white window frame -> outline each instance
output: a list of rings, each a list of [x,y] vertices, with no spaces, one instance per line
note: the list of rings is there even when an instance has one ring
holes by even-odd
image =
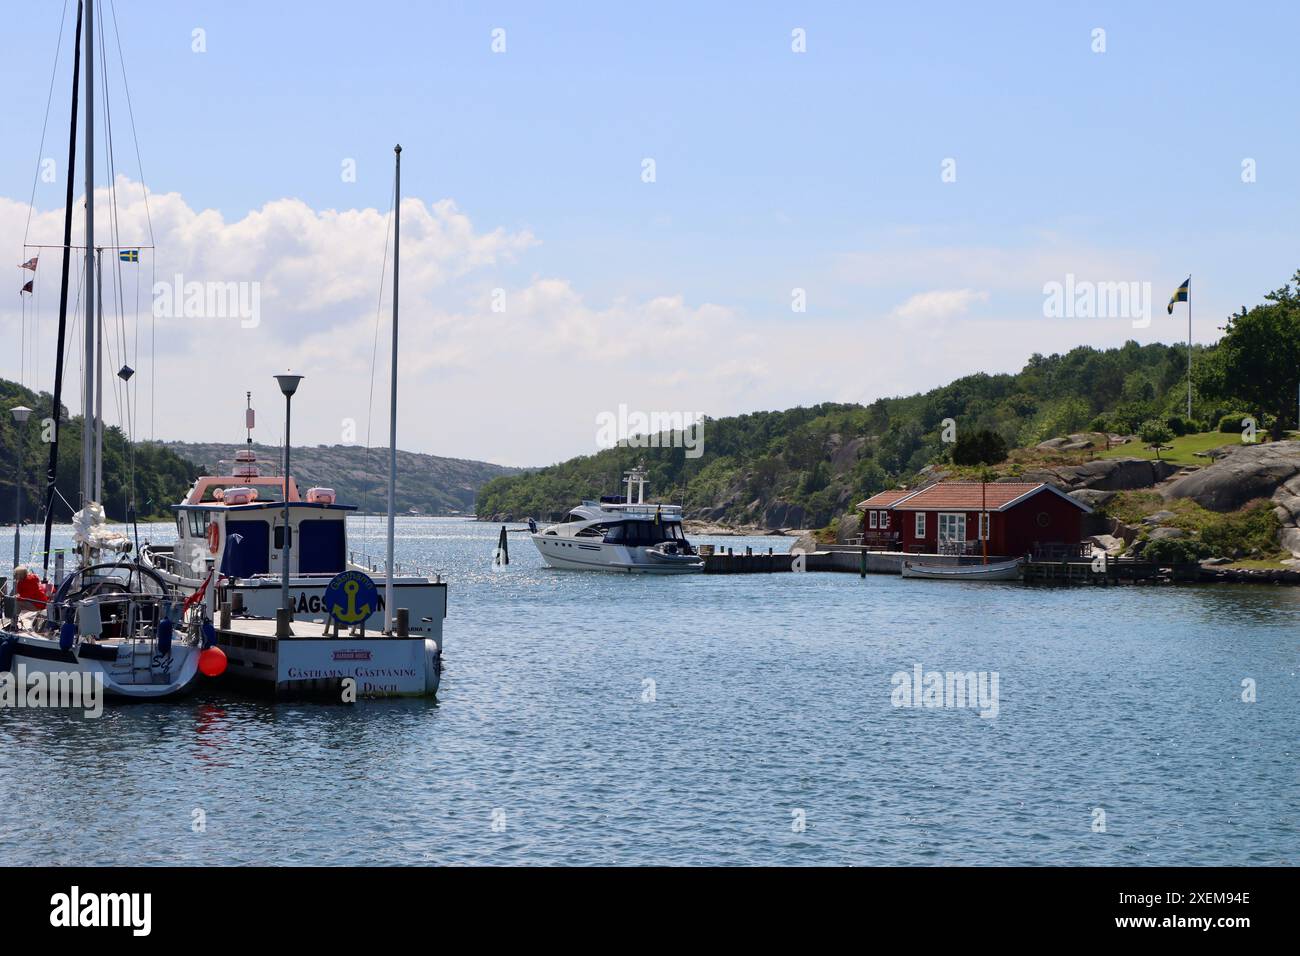
[[[915,515],[914,530],[914,536],[918,539],[924,539],[926,534],[926,512],[922,511],[918,511]]]
[[[890,513],[887,509],[880,512],[880,523],[879,525],[880,529],[888,529],[889,525],[889,517]]]
[[[869,515],[869,529],[878,529],[878,512],[874,510],[870,510]]]
[[[966,539],[967,523],[967,516],[965,512],[942,512],[938,514],[937,533],[937,542],[941,543],[947,541],[964,543]],[[953,531],[959,529],[960,537],[954,536]]]

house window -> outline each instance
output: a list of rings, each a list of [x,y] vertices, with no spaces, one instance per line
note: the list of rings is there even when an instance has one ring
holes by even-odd
[[[919,539],[925,538],[926,532],[926,516],[925,512],[917,512],[915,516],[915,537]]]
[[[878,512],[873,510],[869,512],[869,526],[872,530],[878,528]]]
[[[979,535],[979,540],[989,540],[989,525],[990,517],[988,513],[981,513],[979,523],[980,528]]]
[[[938,540],[964,542],[966,538],[966,513],[939,513],[938,518]]]

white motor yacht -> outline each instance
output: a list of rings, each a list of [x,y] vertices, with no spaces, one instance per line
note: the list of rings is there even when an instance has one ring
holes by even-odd
[[[634,469],[625,474],[626,495],[602,496],[599,501],[584,501],[570,512],[563,521],[540,530],[531,518],[529,523],[533,541],[547,564],[559,569],[615,571],[662,574],[700,573],[705,563],[684,535],[681,506],[646,502],[644,497],[646,478],[644,470]]]

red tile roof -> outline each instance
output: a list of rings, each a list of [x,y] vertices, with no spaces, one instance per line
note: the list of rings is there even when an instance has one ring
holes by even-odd
[[[899,489],[881,491],[857,505],[857,509],[870,509],[885,508],[893,505],[902,499],[915,493],[915,490]]]
[[[898,503],[898,510],[918,511],[923,510],[1001,510],[1019,499],[1044,490],[1050,493],[1055,490],[1043,483],[1021,482],[939,482]],[[1072,499],[1067,499],[1084,510],[1088,510],[1083,504]]]

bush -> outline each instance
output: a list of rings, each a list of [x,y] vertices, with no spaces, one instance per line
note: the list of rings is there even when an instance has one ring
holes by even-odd
[[[1144,444],[1156,451],[1158,460],[1160,452],[1174,436],[1168,425],[1163,421],[1156,419],[1149,419],[1140,426],[1139,437]]]
[[[1087,427],[1089,431],[1109,434],[1111,432],[1110,421],[1105,415],[1098,415],[1090,421]]]
[[[1242,419],[1252,416],[1245,412],[1228,413],[1220,418],[1218,429],[1221,433],[1239,433],[1243,430]]]
[[[1183,539],[1164,539],[1148,542],[1142,550],[1141,559],[1161,565],[1170,565],[1195,563],[1210,555],[1210,549],[1199,541],[1185,538]]]
[[[1189,432],[1188,424],[1181,416],[1174,415],[1166,418],[1166,425],[1175,437],[1181,437]]]

